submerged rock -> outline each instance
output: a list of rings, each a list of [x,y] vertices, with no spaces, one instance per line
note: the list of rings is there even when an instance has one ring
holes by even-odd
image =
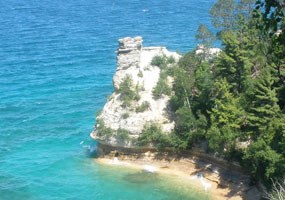
[[[116,146],[121,146],[130,147],[135,145],[137,139],[142,131],[145,124],[148,123],[153,122],[160,125],[165,133],[169,133],[174,127],[174,123],[171,119],[168,105],[171,94],[169,95],[161,94],[158,99],[153,96],[153,91],[157,84],[161,73],[161,68],[157,66],[151,65],[152,59],[156,56],[166,59],[171,57],[173,63],[178,62],[180,55],[174,52],[170,52],[164,47],[143,47],[142,42],[143,41],[142,37],[137,37],[133,38],[127,37],[119,40],[119,47],[117,51],[117,69],[113,78],[114,92],[108,99],[102,111],[97,117],[97,124],[94,131],[90,135],[100,142]],[[166,80],[169,87],[172,87],[173,78],[167,75]],[[171,67],[171,63],[167,66]]]

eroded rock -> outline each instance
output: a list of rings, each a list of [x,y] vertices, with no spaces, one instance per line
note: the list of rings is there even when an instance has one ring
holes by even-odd
[[[159,124],[165,133],[169,133],[174,127],[174,123],[170,118],[168,104],[170,97],[171,96],[163,95],[159,98],[154,98],[152,92],[159,79],[161,70],[159,67],[150,65],[153,57],[158,56],[168,57],[172,56],[176,62],[180,59],[180,55],[174,52],[170,52],[164,47],[142,47],[142,37],[137,37],[133,38],[127,37],[128,38],[119,39],[119,47],[117,51],[117,69],[113,78],[113,83],[115,91],[108,99],[101,113],[97,118],[97,126],[90,136],[102,142],[116,146],[131,146],[135,144],[134,142],[142,131],[145,124],[152,122]],[[127,77],[129,77],[132,81],[131,90],[136,92],[137,98],[130,101],[128,105],[124,104],[124,98],[120,89],[121,84]],[[125,138],[123,142],[117,134],[118,129],[128,131],[127,139]],[[113,132],[107,136],[98,132],[103,125],[109,131]],[[149,106],[145,110],[138,112],[138,107],[142,106],[142,104],[146,104]],[[173,79],[171,77],[167,77],[167,82],[171,88]]]

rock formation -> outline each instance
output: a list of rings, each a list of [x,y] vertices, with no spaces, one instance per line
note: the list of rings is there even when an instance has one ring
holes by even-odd
[[[153,91],[159,81],[161,73],[161,70],[158,66],[150,65],[153,58],[158,56],[166,59],[171,58],[175,64],[180,59],[180,55],[174,52],[170,52],[164,47],[142,47],[142,37],[137,37],[133,38],[127,37],[119,40],[119,47],[117,53],[117,69],[113,78],[114,92],[108,99],[102,111],[97,117],[97,123],[94,130],[91,134],[91,136],[100,142],[103,143],[115,146],[119,146],[130,147],[135,145],[136,141],[143,129],[146,123],[151,123],[153,122],[160,125],[163,131],[167,134],[174,128],[174,123],[170,118],[168,104],[170,97],[170,95],[161,94],[158,98],[154,98]],[[165,79],[170,88],[173,80],[169,75]],[[171,63],[167,65],[171,67]]]

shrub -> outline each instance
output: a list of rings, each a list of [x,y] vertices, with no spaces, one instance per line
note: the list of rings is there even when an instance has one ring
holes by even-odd
[[[141,85],[138,83],[137,84],[135,89],[137,89],[134,91],[138,94],[136,95],[140,95],[138,93],[141,91],[145,91],[144,85],[144,81]]]
[[[121,128],[120,127],[117,131],[117,134],[116,138],[121,142],[125,142],[129,140],[129,131],[125,129]]]
[[[142,78],[143,76],[143,72],[140,70],[139,69],[138,76],[138,77]]]
[[[172,64],[175,63],[175,60],[173,56],[171,56],[167,58],[167,62],[168,64]]]
[[[122,118],[125,119],[129,118],[129,113],[127,112],[122,114]]]
[[[126,107],[130,106],[132,100],[139,100],[140,98],[140,97],[138,93],[137,88],[136,86],[136,91],[134,91],[133,87],[133,81],[132,79],[128,74],[123,80],[120,85],[118,90],[116,91],[119,92],[121,95],[121,99],[123,102],[122,106]]]
[[[138,139],[138,145],[141,146],[151,146],[159,148],[162,148],[169,147],[171,142],[169,137],[167,134],[163,133],[161,128],[158,124],[152,123],[145,125]]]
[[[167,68],[166,70],[165,68],[165,74],[167,74],[169,76],[175,77],[174,76],[177,69],[178,65],[174,64],[176,65],[172,65],[172,66]]]
[[[144,66],[144,71],[149,71],[150,70],[150,66],[146,66],[145,68]]]
[[[155,99],[156,99],[160,98],[162,94],[169,95],[171,94],[171,89],[167,82],[167,76],[165,74],[161,73],[160,76],[159,80],[158,80],[157,84],[154,88],[152,92],[153,95]]]
[[[105,126],[105,124],[103,120],[97,119],[97,132],[98,136],[106,137],[104,138],[106,139],[110,138],[113,134],[113,130],[110,128]]]
[[[146,101],[145,101],[143,102],[142,103],[142,104],[136,107],[136,112],[138,113],[139,112],[143,112],[150,108],[150,103]]]
[[[151,65],[156,66],[157,66],[162,69],[163,68],[165,68],[167,64],[166,61],[166,57],[162,56],[154,56],[151,62]]]

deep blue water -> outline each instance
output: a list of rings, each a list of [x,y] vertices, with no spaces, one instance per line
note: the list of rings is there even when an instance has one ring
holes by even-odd
[[[195,34],[199,23],[210,24],[208,12],[214,0],[104,0],[0,0],[0,199],[6,200],[29,199],[37,200],[62,199],[90,199],[103,200],[132,199],[149,199],[153,200],[172,199],[201,199],[193,194],[185,193],[189,189],[167,185],[166,177],[151,177],[142,182],[131,181],[130,175],[140,177],[139,172],[98,165],[88,154],[88,148],[96,144],[88,137],[95,122],[95,113],[102,108],[107,97],[112,91],[112,77],[116,67],[116,55],[117,41],[120,37],[141,35],[144,39],[144,46],[157,45],[167,46],[170,50],[184,52],[195,47]]]

